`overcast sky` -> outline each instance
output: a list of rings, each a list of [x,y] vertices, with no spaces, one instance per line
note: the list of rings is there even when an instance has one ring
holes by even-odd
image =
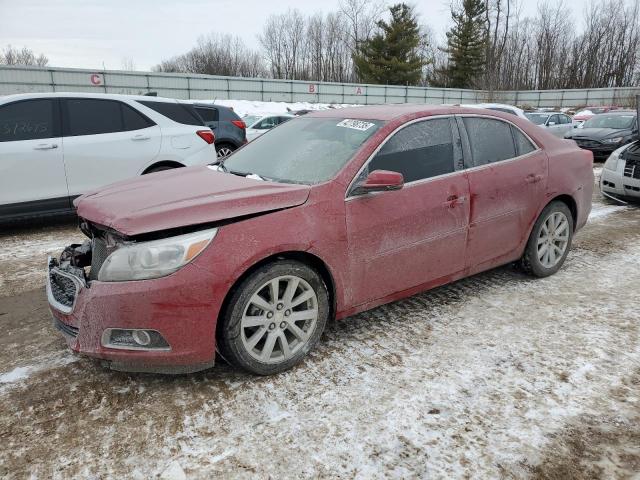
[[[137,70],[147,70],[164,59],[185,52],[193,46],[199,36],[213,32],[237,34],[251,47],[258,47],[257,37],[267,16],[273,13],[282,13],[292,6],[307,14],[337,10],[339,0],[304,1],[298,0],[60,0],[0,0],[0,49],[9,44],[18,47],[26,46],[38,53],[44,53],[49,59],[51,66],[120,69],[125,58],[132,58]],[[439,37],[443,37],[450,22],[449,0],[413,0],[422,22],[430,26]],[[536,0],[522,0],[523,15],[534,15],[536,8]],[[575,0],[568,3],[578,19],[586,1]]]

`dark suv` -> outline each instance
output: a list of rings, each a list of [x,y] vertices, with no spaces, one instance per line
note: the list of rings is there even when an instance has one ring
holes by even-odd
[[[208,104],[195,104],[194,106],[197,112],[202,118],[204,122],[215,134],[215,145],[218,158],[225,157],[241,146],[247,143],[246,134],[246,124],[232,109],[224,106]]]

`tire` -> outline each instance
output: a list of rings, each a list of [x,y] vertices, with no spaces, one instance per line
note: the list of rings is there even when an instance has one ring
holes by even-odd
[[[260,267],[243,281],[233,293],[227,306],[220,318],[221,323],[217,330],[218,347],[222,356],[232,364],[257,375],[268,375],[285,371],[300,362],[318,343],[327,321],[330,309],[328,290],[320,275],[306,264],[291,260],[279,260]],[[274,285],[278,285],[277,302],[273,301]],[[292,306],[294,302],[308,297],[308,299]],[[295,315],[299,319],[291,321]]]
[[[557,272],[563,264],[570,249],[573,236],[573,215],[565,203],[558,201],[553,201],[544,208],[534,225],[521,260],[521,267],[527,273],[533,276],[541,278],[549,276]]]
[[[236,147],[231,144],[227,143],[223,143],[219,145],[216,145],[216,150],[217,158],[223,158],[231,154],[232,152],[236,150]]]

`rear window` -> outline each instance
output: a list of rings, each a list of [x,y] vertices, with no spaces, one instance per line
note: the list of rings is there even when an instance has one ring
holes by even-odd
[[[222,120],[239,120],[240,118],[234,111],[228,108],[220,108],[220,116]]]
[[[189,105],[179,103],[169,102],[145,101],[137,101],[141,104],[149,108],[178,123],[189,125],[204,126],[202,119],[198,115],[193,107]]]
[[[0,142],[43,139],[54,137],[58,135],[56,126],[53,121],[54,115],[54,100],[48,99],[40,99],[38,100],[30,100],[13,103],[0,107]]]
[[[493,119],[472,117],[465,117],[463,121],[468,134],[474,166],[479,166],[515,157],[516,155],[513,138],[509,124],[505,122]]]
[[[64,99],[64,136],[76,136],[102,134],[137,130],[153,126],[153,122],[131,107],[119,101],[102,99],[74,98]]]

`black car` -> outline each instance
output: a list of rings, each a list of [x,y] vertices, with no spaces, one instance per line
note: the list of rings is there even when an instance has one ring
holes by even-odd
[[[584,123],[581,128],[577,128],[570,131],[565,134],[564,138],[572,139],[577,143],[579,147],[592,151],[595,159],[601,160],[606,158],[616,149],[626,144],[638,139],[638,127],[637,112],[629,110],[620,110],[596,115]]]
[[[202,118],[204,122],[215,134],[215,145],[218,158],[225,157],[241,146],[247,143],[246,132],[246,124],[231,108],[219,105],[207,104],[195,104],[194,106],[196,111]]]

